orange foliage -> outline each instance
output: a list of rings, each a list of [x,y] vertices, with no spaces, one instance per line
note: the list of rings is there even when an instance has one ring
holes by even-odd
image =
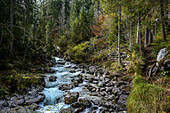
[[[96,25],[93,25],[93,32],[92,32],[95,36],[99,36],[99,37],[103,35],[104,34],[102,26],[104,21],[105,21],[105,17],[106,16],[100,15],[98,19],[97,18],[96,22],[97,20]]]

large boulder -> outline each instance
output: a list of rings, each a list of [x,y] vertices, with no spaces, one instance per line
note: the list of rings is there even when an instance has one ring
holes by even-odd
[[[59,113],[73,113],[73,111],[74,113],[73,108],[69,107],[70,108],[65,108],[60,111]]]
[[[167,48],[164,48],[160,50],[157,56],[157,60],[158,62],[165,57],[168,53],[168,52]]]
[[[166,59],[168,60],[165,60],[161,68],[161,70],[167,71],[168,73],[166,74],[169,74],[170,72],[170,59]]]
[[[65,90],[69,90],[73,88],[73,84],[60,84],[59,87],[60,90],[64,91]]]
[[[49,81],[53,82],[56,81],[57,77],[55,76],[50,76],[49,79]]]
[[[84,97],[80,97],[78,100],[79,103],[85,107],[91,107],[91,101],[88,99]]]
[[[65,104],[71,104],[77,101],[78,97],[79,97],[79,93],[78,92],[74,92],[72,93],[70,92],[64,95],[64,100]]]

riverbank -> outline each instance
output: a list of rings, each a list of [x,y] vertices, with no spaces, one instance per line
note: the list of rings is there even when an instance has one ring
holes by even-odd
[[[39,65],[30,66],[26,68],[21,70],[18,68],[14,68],[2,70],[0,72],[0,82],[1,86],[0,87],[1,91],[0,106],[0,112],[3,113],[13,113],[17,112],[27,113],[31,113],[36,109],[38,108],[38,103],[44,100],[45,96],[42,92],[44,88],[45,85],[44,76],[43,74],[48,73],[54,73],[54,69],[53,71],[49,66],[51,66],[55,65],[55,60],[52,58],[48,58],[50,59],[46,59],[43,63],[39,63]]]

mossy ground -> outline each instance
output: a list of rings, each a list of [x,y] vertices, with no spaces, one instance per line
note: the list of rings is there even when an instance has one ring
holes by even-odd
[[[13,70],[3,70],[5,71],[0,71],[0,98],[4,98],[5,95],[11,95],[13,93],[23,94],[26,93],[26,89],[30,87],[31,89],[31,86],[35,86],[38,85],[41,80],[41,76],[37,74],[28,73],[30,74],[27,73],[29,72],[24,72]]]
[[[131,113],[149,113],[168,112],[169,109],[168,108],[170,107],[168,103],[168,96],[165,89],[161,86],[153,84],[151,84],[147,83],[147,80],[141,76],[137,76],[133,81],[133,88],[130,95],[128,99],[128,112]]]
[[[155,75],[157,76],[153,76],[148,79],[145,79],[149,77],[148,76],[146,73],[146,72],[150,67],[154,63],[156,63],[156,58],[159,51],[161,49],[165,47],[166,47],[170,54],[170,40],[165,41],[161,40],[154,41],[156,42],[150,44],[146,49],[147,50],[148,49],[149,51],[145,51],[145,56],[144,58],[136,59],[135,60],[140,62],[138,62],[136,63],[136,67],[134,68],[134,72],[136,72],[136,78],[135,76],[132,83],[133,87],[133,88],[128,99],[128,105],[127,105],[129,113],[168,113],[170,110],[170,98],[169,100],[170,94],[170,89],[169,91],[170,85],[170,75],[169,77],[166,73],[166,71],[161,71],[159,67],[157,74]],[[169,59],[170,59],[169,54],[160,62],[158,62],[160,66],[162,65],[164,60]]]

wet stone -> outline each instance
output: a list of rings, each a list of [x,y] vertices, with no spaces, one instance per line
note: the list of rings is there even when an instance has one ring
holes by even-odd
[[[79,97],[79,93],[78,92],[74,92],[72,93],[70,92],[64,95],[64,102],[67,104],[71,104],[77,101],[78,97]]]
[[[91,101],[84,97],[80,97],[78,100],[78,102],[82,105],[86,107],[91,107]]]

